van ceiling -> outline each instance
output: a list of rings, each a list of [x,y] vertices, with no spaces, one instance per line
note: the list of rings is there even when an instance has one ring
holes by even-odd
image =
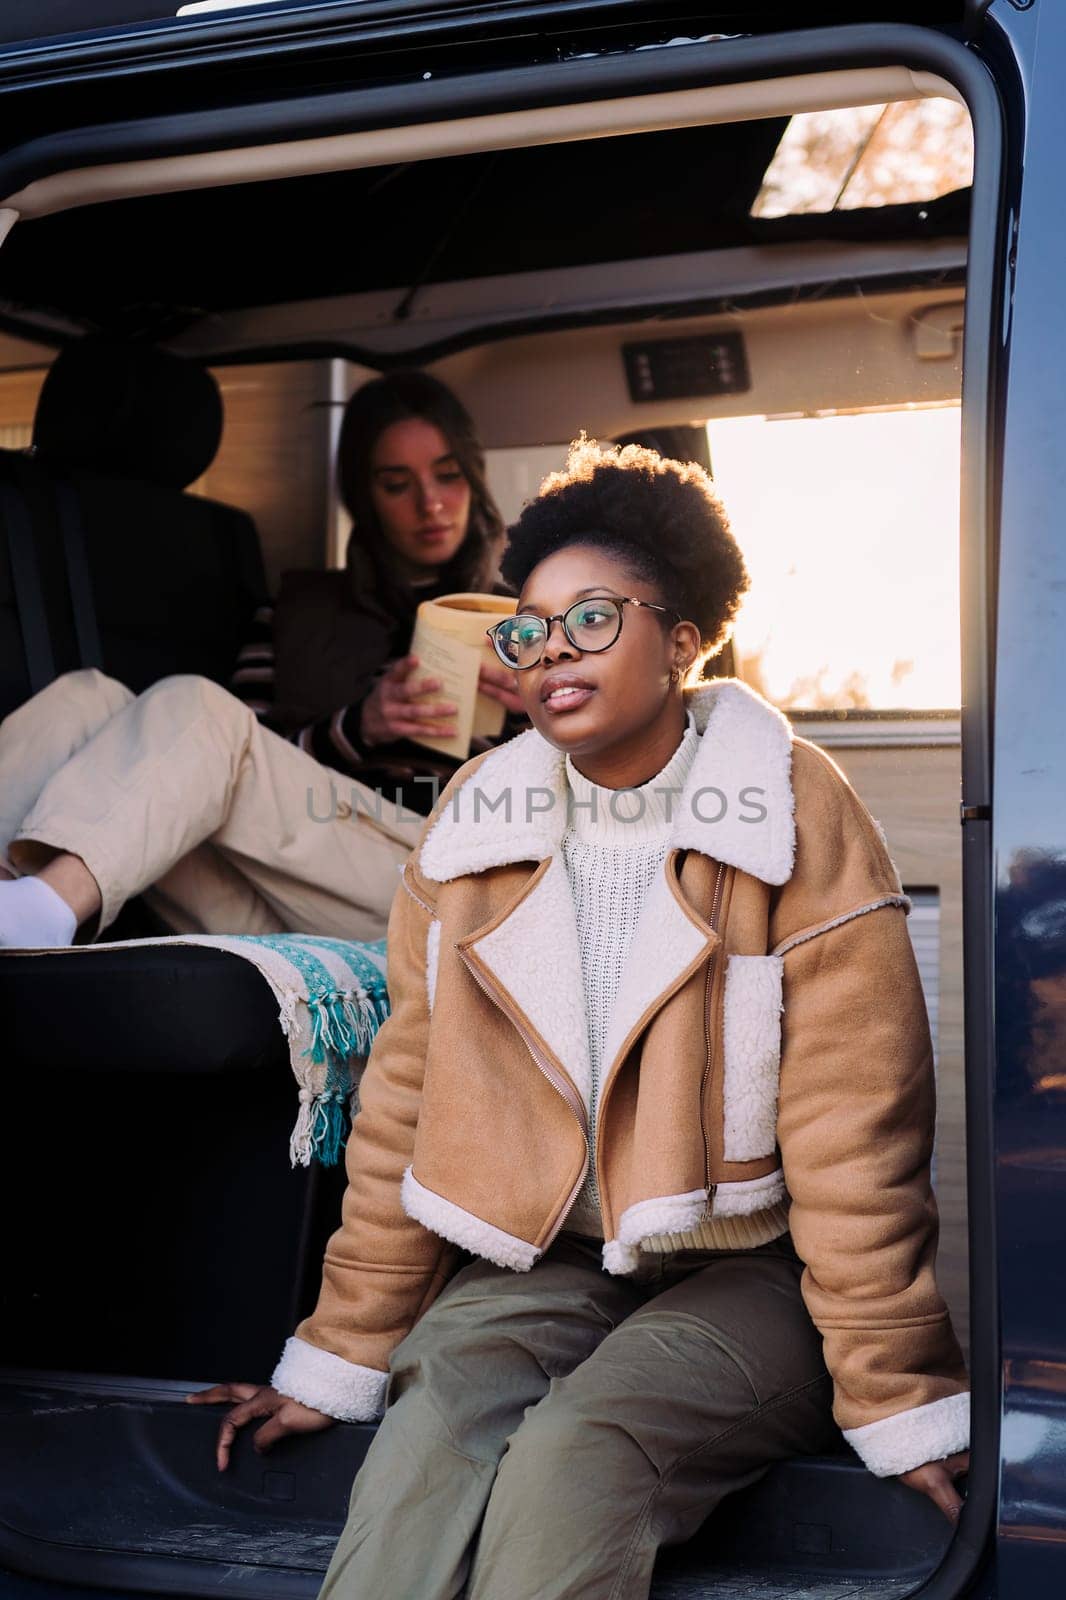
[[[749,212],[788,120],[779,118],[474,155],[99,204],[17,224],[0,253],[0,310],[7,330],[33,336],[37,313],[73,324],[71,331],[100,329],[130,337],[171,338],[225,310],[276,305],[373,290],[396,290],[399,315],[409,292],[420,286],[504,274],[802,240],[856,242],[929,240],[966,234],[969,190],[919,204],[755,220]]]

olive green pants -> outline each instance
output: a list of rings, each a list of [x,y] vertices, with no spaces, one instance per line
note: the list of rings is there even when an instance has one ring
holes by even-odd
[[[820,1340],[798,1292],[802,1267],[788,1235],[747,1251],[681,1251],[647,1257],[637,1278],[610,1277],[601,1270],[598,1244],[564,1232],[529,1274],[517,1274],[479,1261],[462,1268],[394,1353],[386,1414],[353,1486],[349,1516],[326,1577],[322,1600],[645,1600],[658,1548],[690,1538],[723,1496],[758,1479],[776,1459],[828,1450],[839,1442]]]

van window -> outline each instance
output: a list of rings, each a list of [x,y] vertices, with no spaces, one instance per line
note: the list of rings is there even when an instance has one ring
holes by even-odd
[[[839,108],[798,114],[790,119],[752,208],[752,216],[765,217],[817,213],[936,199],[973,183],[973,140],[970,119],[963,105],[947,98],[931,97],[924,100]]]
[[[915,710],[959,706],[959,407],[917,405],[900,409],[788,419],[758,417],[716,421],[709,426],[713,470],[752,574],[752,588],[738,619],[734,645],[737,673],[781,707],[799,710]]]

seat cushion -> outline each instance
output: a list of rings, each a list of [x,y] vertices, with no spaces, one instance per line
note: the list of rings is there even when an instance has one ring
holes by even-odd
[[[36,955],[8,952],[0,955],[0,1014],[5,1015],[9,1065],[17,1071],[48,1075],[60,1062],[67,1070],[205,1074],[288,1068],[288,1048],[278,1020],[277,1005],[266,983],[250,964],[229,953],[193,946],[144,946],[131,948],[85,947]]]
[[[289,1143],[298,1095],[271,989],[247,961],[207,947],[88,947],[39,955],[0,953],[0,1008],[5,1019],[4,1104],[7,1149],[0,1170],[0,1210],[11,1221],[0,1257],[0,1364],[185,1379],[266,1381],[288,1334],[313,1301],[325,1240],[337,1225],[344,1169],[291,1169]]]

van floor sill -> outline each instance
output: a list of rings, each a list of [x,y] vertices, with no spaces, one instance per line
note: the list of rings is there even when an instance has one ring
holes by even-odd
[[[650,1600],[902,1600],[918,1586],[915,1579],[858,1578],[844,1581],[838,1578],[817,1577],[807,1574],[792,1575],[745,1569],[730,1569],[716,1572],[694,1570],[690,1572],[657,1576],[652,1586]]]
[[[226,1475],[214,1471],[214,1442],[222,1408],[189,1407],[184,1396],[203,1384],[86,1375],[0,1372],[0,1567],[55,1581],[83,1581],[116,1590],[198,1597],[240,1593],[244,1600],[314,1600],[344,1519],[350,1487],[375,1431],[371,1426],[345,1425],[308,1439],[293,1439],[260,1458],[241,1440]],[[854,1459],[842,1455],[783,1464],[752,1488],[730,1498],[688,1545],[662,1553],[651,1592],[653,1600],[903,1600],[939,1562],[951,1531],[936,1509],[899,1485],[873,1479]],[[797,1548],[823,1552],[797,1557]]]

